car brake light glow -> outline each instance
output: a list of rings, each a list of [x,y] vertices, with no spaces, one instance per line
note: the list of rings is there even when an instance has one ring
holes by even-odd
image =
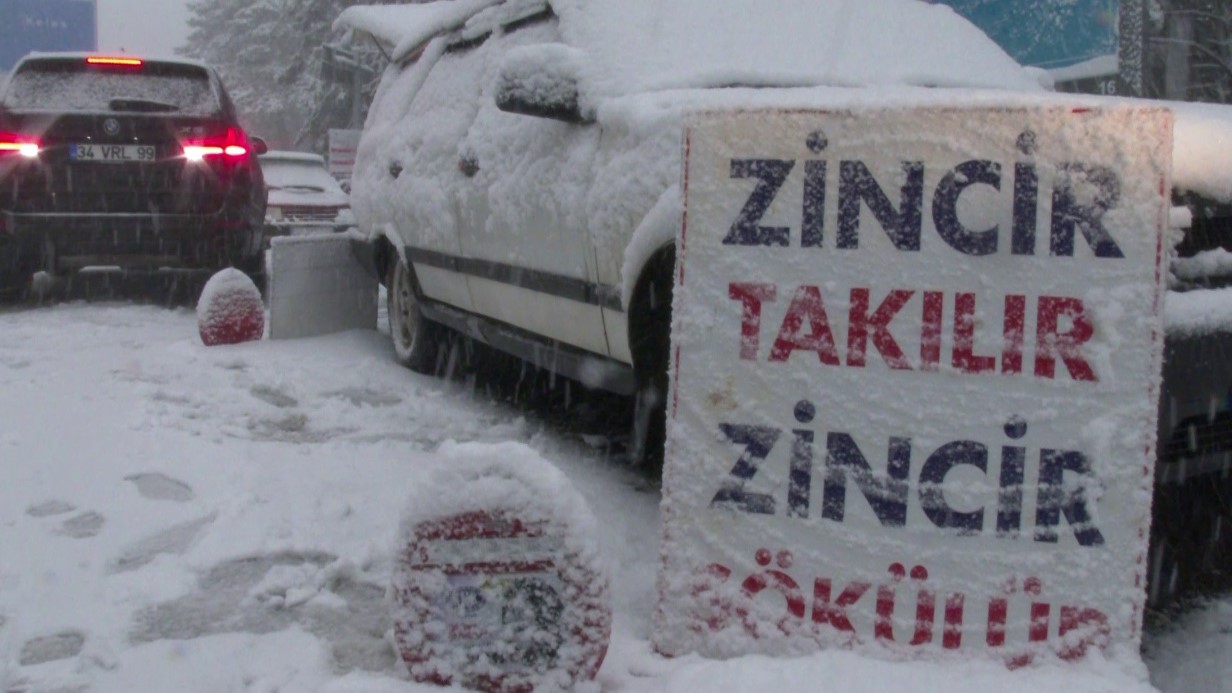
[[[16,153],[26,158],[36,158],[40,151],[40,145],[37,137],[14,133],[0,132],[0,155],[11,153]]]
[[[143,65],[143,60],[138,58],[124,57],[98,56],[91,56],[86,58],[87,63],[93,65],[101,65],[122,66],[139,67]]]
[[[199,162],[208,157],[217,156],[222,156],[228,159],[238,159],[248,156],[250,149],[247,137],[240,128],[230,127],[223,135],[186,140],[182,144],[185,158],[189,161]]]

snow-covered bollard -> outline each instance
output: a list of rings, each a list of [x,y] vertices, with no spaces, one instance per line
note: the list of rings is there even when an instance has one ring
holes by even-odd
[[[609,583],[597,546],[597,525],[584,500],[560,471],[523,444],[447,444],[441,450],[449,466],[413,492],[402,520],[393,579],[395,637],[401,657],[416,681],[491,691],[567,690],[595,676],[607,650],[611,626]]]
[[[227,268],[216,273],[207,282],[198,301],[197,312],[200,336],[205,345],[235,344],[260,340],[264,332],[264,307],[258,288],[246,274],[237,269]]]

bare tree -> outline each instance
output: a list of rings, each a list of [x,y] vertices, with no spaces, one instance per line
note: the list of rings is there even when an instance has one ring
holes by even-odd
[[[383,3],[391,0],[190,0],[189,35],[183,54],[213,64],[222,75],[246,125],[276,147],[323,151],[325,134],[330,127],[345,127],[350,119],[350,86],[328,83],[322,76],[322,48],[333,36],[332,23],[347,5]]]
[[[1232,4],[1224,0],[1155,0],[1152,10],[1152,24],[1148,41],[1148,95],[1171,99],[1227,103],[1232,100]]]

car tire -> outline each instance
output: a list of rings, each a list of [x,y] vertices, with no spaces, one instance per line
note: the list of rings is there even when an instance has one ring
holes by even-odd
[[[422,313],[417,286],[412,270],[396,256],[389,263],[387,273],[387,309],[391,339],[397,361],[402,365],[416,372],[430,374],[436,370],[439,347],[443,338],[443,327],[425,318]]]
[[[630,332],[635,341],[631,344],[637,388],[634,403],[631,456],[635,464],[653,476],[661,475],[665,455],[670,356],[671,311],[675,262],[674,248],[668,248],[653,257],[643,274],[645,278],[635,295],[630,313]]]
[[[29,273],[23,273],[21,248],[17,243],[0,236],[0,300],[20,298],[23,290],[28,287],[30,278]]]

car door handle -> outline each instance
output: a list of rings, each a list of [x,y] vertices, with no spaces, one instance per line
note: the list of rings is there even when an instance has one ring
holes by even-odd
[[[403,167],[400,162],[395,161],[390,164],[388,169],[390,174],[394,179],[398,178],[403,169]]]

